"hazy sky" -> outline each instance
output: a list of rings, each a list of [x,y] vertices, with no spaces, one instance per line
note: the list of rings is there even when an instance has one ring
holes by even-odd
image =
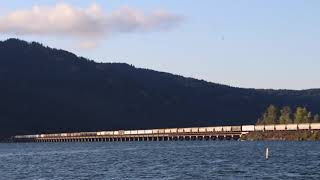
[[[110,1],[106,0],[86,1],[75,0],[71,1],[30,0],[26,1],[16,0],[0,1],[0,31],[2,40],[11,37],[16,37],[30,41],[38,41],[46,45],[71,51],[78,55],[86,57],[101,62],[125,62],[140,67],[152,69],[234,86],[256,88],[274,88],[297,89],[320,88],[320,1],[314,0],[297,1],[291,0],[268,0],[262,1],[244,0],[234,1],[222,0],[218,1],[210,0],[205,1],[183,0],[164,0]]]

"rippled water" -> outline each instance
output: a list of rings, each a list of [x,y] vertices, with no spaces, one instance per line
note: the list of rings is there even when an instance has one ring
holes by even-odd
[[[184,141],[182,142],[112,142],[78,143],[37,143],[15,144],[0,144],[0,179],[114,179],[230,179],[258,179],[262,178],[273,179],[320,179],[320,142],[266,142],[208,141]],[[264,160],[265,147],[269,147],[270,153],[270,160]]]

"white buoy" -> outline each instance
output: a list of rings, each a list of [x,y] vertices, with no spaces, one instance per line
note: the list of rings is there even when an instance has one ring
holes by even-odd
[[[269,150],[267,146],[266,151],[265,158],[268,159],[269,159]]]

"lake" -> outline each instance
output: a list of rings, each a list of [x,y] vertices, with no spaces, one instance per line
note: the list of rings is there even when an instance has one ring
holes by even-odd
[[[40,143],[0,144],[0,179],[6,180],[9,179],[62,179],[259,179],[263,178],[270,179],[320,179],[320,142],[276,141],[243,142],[237,141],[170,141],[168,142],[109,142],[75,143]],[[265,158],[265,148],[269,147],[270,157],[267,161]]]

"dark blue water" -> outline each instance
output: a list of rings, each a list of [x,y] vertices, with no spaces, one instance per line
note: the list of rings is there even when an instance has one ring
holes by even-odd
[[[320,179],[320,142],[247,142],[225,141],[198,141],[188,142],[113,142],[79,143],[38,143],[16,144],[0,144],[0,179],[90,179],[259,179],[263,178],[270,179]],[[265,160],[265,148],[267,145],[270,150],[270,156],[269,160]]]

